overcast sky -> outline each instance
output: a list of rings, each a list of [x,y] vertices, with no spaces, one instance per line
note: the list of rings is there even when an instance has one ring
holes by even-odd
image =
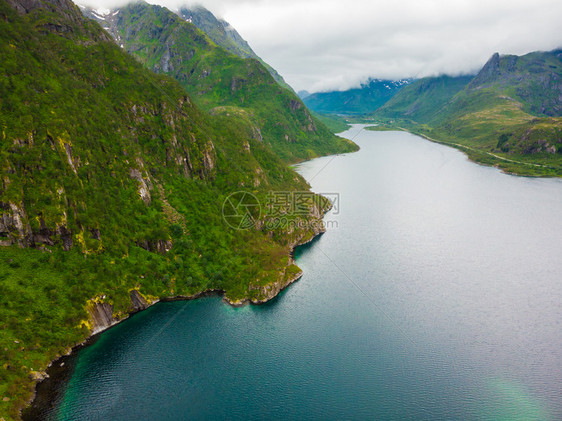
[[[444,73],[454,75],[476,72],[494,52],[520,54],[536,50],[551,50],[562,46],[562,0],[302,0],[201,0],[197,2],[231,23],[249,43],[256,53],[272,66],[297,90],[305,89],[312,92],[353,87],[370,77],[395,79],[433,75]],[[148,2],[173,8],[186,3],[186,0],[152,0]],[[115,5],[115,0],[89,0],[94,6],[106,7]]]

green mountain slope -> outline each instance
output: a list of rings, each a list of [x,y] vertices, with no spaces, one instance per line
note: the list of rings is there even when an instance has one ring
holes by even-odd
[[[288,163],[321,155],[355,150],[355,146],[335,136],[321,123],[312,117],[302,102],[297,96],[278,85],[260,62],[254,59],[243,59],[218,46],[203,32],[167,9],[141,2],[124,6],[111,14],[114,18],[105,20],[119,44],[151,70],[169,75],[179,81],[199,106],[215,115],[224,115],[235,117],[253,127],[257,135]]]
[[[364,114],[372,112],[384,104],[406,86],[410,83],[410,80],[405,80],[395,81],[374,79],[370,80],[359,88],[352,89],[344,91],[336,91],[316,93],[304,97],[303,101],[308,107],[318,113],[351,115],[358,114]]]
[[[262,63],[279,84],[293,92],[292,88],[288,85],[279,73],[272,67],[263,61],[252,49],[245,39],[244,40],[232,25],[222,19],[218,19],[209,11],[201,6],[194,6],[190,8],[183,7],[176,13],[185,20],[193,24],[204,32],[219,46],[241,58],[251,58],[256,59]]]
[[[524,111],[532,115],[558,117],[562,116],[562,65],[561,61],[562,51],[554,51],[552,52],[534,52],[520,57],[513,55],[500,56],[496,53],[490,59],[476,77],[471,81],[467,92],[476,91],[482,89],[493,89],[522,102]]]
[[[462,89],[452,96],[453,91],[448,90],[438,91],[428,99],[421,91],[418,96],[406,90],[372,115],[375,120],[393,127],[401,127],[464,150],[473,159],[479,162],[498,166],[509,172],[530,175],[562,175],[562,55],[560,51],[547,52],[534,52],[520,57],[511,55],[503,56],[495,53],[477,75]],[[428,81],[433,85],[437,83],[437,79],[433,78]]]
[[[177,80],[148,71],[136,60],[121,50],[96,23],[83,17],[77,7],[66,0],[0,0],[0,368],[0,419],[14,419],[31,396],[34,384],[50,361],[94,332],[161,297],[193,295],[206,290],[222,290],[232,302],[259,301],[271,298],[300,272],[288,255],[293,245],[309,239],[321,229],[319,218],[328,205],[326,200],[308,193],[300,203],[306,211],[287,215],[288,223],[278,225],[266,206],[270,191],[307,191],[308,185],[277,156],[245,118],[216,110],[213,116],[198,108]],[[260,214],[240,200],[226,201],[227,196],[236,191],[250,191],[262,205]],[[228,225],[223,213],[242,222],[256,220],[242,231]],[[198,32],[202,41],[211,42]]]
[[[444,75],[437,77],[428,77],[416,80],[404,88],[376,111],[377,116],[382,116],[390,118],[407,118],[420,123],[428,122],[451,100],[453,96],[466,87],[473,77],[469,76],[452,77]]]

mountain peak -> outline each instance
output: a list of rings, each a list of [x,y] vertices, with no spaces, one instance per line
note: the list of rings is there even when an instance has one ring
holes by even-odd
[[[258,60],[263,64],[279,85],[291,91],[293,90],[284,80],[278,72],[262,60],[252,49],[248,43],[229,22],[217,17],[211,12],[202,6],[197,5],[189,7],[185,6],[174,12],[184,20],[194,25],[208,35],[211,40],[224,49],[237,56],[243,58],[252,58]]]
[[[495,52],[490,58],[485,65],[482,70],[485,71],[487,70],[491,72],[495,72],[499,71],[500,61],[500,56],[498,52]]]
[[[491,82],[499,77],[501,73],[500,68],[500,56],[498,52],[495,52],[490,58],[469,85],[469,87],[474,89],[479,87],[484,84]]]

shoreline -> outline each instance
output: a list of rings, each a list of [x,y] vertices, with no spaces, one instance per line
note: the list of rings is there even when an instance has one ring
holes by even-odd
[[[37,420],[43,412],[53,407],[54,400],[48,399],[50,397],[58,396],[59,385],[69,380],[71,376],[67,362],[75,358],[80,350],[94,343],[102,333],[143,311],[161,302],[184,301],[189,301],[212,296],[222,297],[223,302],[233,307],[242,307],[248,305],[262,305],[274,299],[283,291],[302,278],[304,272],[300,269],[299,272],[283,282],[275,293],[263,300],[247,299],[234,301],[226,297],[224,290],[212,289],[201,291],[190,296],[174,296],[160,298],[150,302],[143,308],[134,308],[124,317],[114,321],[107,326],[97,329],[93,329],[90,335],[81,342],[69,347],[66,354],[58,356],[51,361],[46,368],[40,371],[40,375],[36,377],[32,395],[24,407],[19,410],[21,420]],[[322,223],[322,229],[313,232],[312,236],[306,240],[301,240],[289,245],[289,261],[284,271],[293,264],[296,248],[312,243],[327,231]],[[326,214],[332,209],[332,205],[320,210],[322,222]],[[289,166],[293,166],[319,157],[315,157],[311,159],[304,159]],[[336,156],[359,151],[359,147],[353,151],[327,156]]]
[[[483,166],[496,168],[505,174],[521,177],[540,178],[561,178],[562,175],[556,174],[528,174],[521,172],[509,171],[501,166],[501,162],[510,163],[520,166],[528,167],[547,170],[556,170],[556,168],[541,164],[530,163],[514,160],[500,156],[490,152],[476,149],[467,145],[432,138],[425,134],[410,130],[403,127],[396,126],[392,128],[381,130],[370,130],[373,131],[401,131],[409,133],[413,135],[421,137],[430,142],[450,147],[463,152],[467,157],[470,162]],[[477,159],[470,153],[484,155],[496,160],[500,162],[486,162]],[[372,127],[376,127],[376,125],[372,125]]]
[[[301,279],[304,273],[300,271],[283,282],[274,294],[262,300],[251,299],[237,300],[232,300],[225,296],[225,290],[213,289],[204,290],[189,296],[181,295],[160,298],[151,302],[144,308],[131,310],[125,317],[114,321],[110,324],[98,329],[94,329],[87,338],[69,348],[66,354],[58,356],[50,362],[46,369],[40,371],[41,375],[37,377],[32,396],[24,408],[20,409],[20,416],[23,421],[40,419],[45,412],[52,409],[59,395],[60,385],[67,382],[72,377],[72,362],[77,357],[80,350],[95,343],[103,333],[147,309],[161,302],[190,301],[208,297],[222,297],[222,302],[235,308],[250,305],[262,305],[274,299],[283,291],[291,285]],[[294,263],[294,254],[296,249],[312,242],[324,234],[326,230],[321,230],[305,241],[298,242],[290,247],[289,254],[290,260],[285,269]],[[322,218],[329,211],[331,207],[324,210]]]

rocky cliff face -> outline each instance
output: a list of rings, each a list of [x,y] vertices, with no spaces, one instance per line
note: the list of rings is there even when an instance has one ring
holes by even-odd
[[[0,216],[0,238],[2,238],[2,245],[7,246],[14,244],[18,244],[23,247],[28,246],[33,242],[33,236],[23,206],[12,203],[8,203],[0,202],[0,208],[2,213]]]
[[[148,308],[149,304],[147,300],[142,296],[138,290],[134,289],[130,291],[130,295],[132,306],[132,311],[135,312],[143,310],[147,308]]]
[[[108,303],[98,302],[94,302],[86,307],[87,308],[90,318],[91,331],[92,335],[96,334],[110,327],[119,321],[113,316],[113,305]]]
[[[8,203],[0,202],[0,246],[6,246],[17,245],[20,247],[40,247],[43,245],[47,245],[51,246],[60,241],[65,251],[69,251],[73,244],[72,234],[64,224],[57,225],[52,229],[48,228],[43,219],[39,216],[39,225],[37,230],[32,230],[29,222],[29,218],[24,208],[23,204]],[[99,229],[96,234],[99,236]]]
[[[531,114],[541,116],[562,117],[562,62],[559,51],[552,52],[535,52],[523,56],[507,55],[501,56],[496,52],[468,85],[468,90],[479,90],[485,88],[500,90],[508,89],[517,93],[516,99],[520,100]]]
[[[130,292],[130,305],[126,313],[117,315],[114,312],[114,306],[106,301],[106,296],[104,295],[93,298],[86,306],[89,317],[88,324],[91,336],[99,333],[120,322],[129,315],[145,309],[156,302],[148,302],[146,298],[142,296],[140,292],[136,289],[132,289]]]
[[[257,297],[249,300],[252,304],[263,304],[273,299],[282,291],[293,283],[297,281],[302,277],[303,273],[301,270],[296,270],[295,266],[289,266],[279,275],[279,279],[275,282],[262,286],[256,286],[253,290],[257,292]],[[236,306],[238,303],[234,303]],[[291,271],[290,269],[295,269]]]
[[[472,80],[469,84],[469,88],[476,89],[483,86],[483,85],[491,83],[495,81],[501,76],[500,67],[500,58],[499,53],[495,52],[492,56],[486,63],[480,71]]]

